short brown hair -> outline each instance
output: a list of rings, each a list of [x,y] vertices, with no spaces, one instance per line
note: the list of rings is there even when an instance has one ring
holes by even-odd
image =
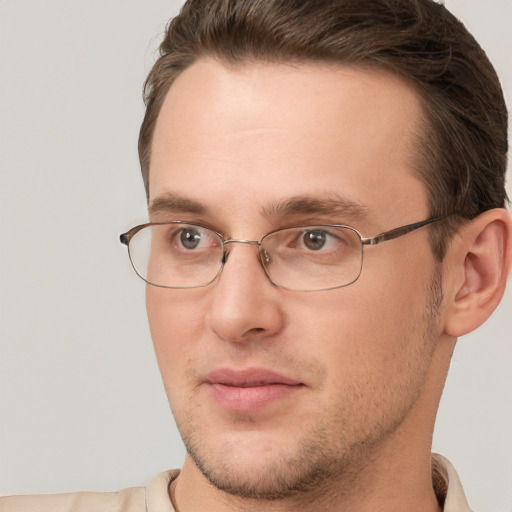
[[[428,190],[431,216],[456,212],[463,218],[470,219],[491,208],[504,207],[506,202],[505,175],[507,160],[507,111],[498,77],[486,54],[465,27],[442,5],[432,0],[188,0],[175,18],[171,20],[160,48],[160,54],[145,83],[144,92],[146,111],[139,136],[139,154],[145,187],[148,194],[152,136],[161,105],[169,88],[180,73],[201,57],[213,57],[232,65],[246,61],[309,62],[314,61],[376,67],[399,75],[414,85],[419,92],[424,106],[424,118],[417,148],[416,171]],[[444,256],[446,239],[456,223],[447,222],[432,231],[433,252],[440,260]]]

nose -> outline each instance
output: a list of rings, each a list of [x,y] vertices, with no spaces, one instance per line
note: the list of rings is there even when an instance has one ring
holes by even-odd
[[[221,339],[231,342],[241,342],[251,340],[261,340],[274,336],[283,328],[285,320],[284,311],[281,303],[283,291],[273,285],[267,276],[258,258],[258,247],[253,244],[242,241],[230,246],[223,269],[217,280],[213,283],[211,304],[206,319],[207,325]]]

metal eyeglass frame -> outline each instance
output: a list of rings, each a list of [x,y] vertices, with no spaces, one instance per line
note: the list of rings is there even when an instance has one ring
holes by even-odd
[[[223,247],[235,243],[239,243],[253,245],[257,246],[261,264],[269,280],[277,287],[293,291],[322,291],[344,287],[354,283],[360,277],[363,264],[364,245],[376,245],[380,243],[398,238],[426,226],[443,219],[454,214],[450,213],[437,217],[431,218],[418,222],[401,226],[379,234],[374,237],[363,237],[360,232],[351,226],[339,224],[322,224],[291,226],[271,231],[262,237],[260,241],[241,239],[227,239],[219,232],[209,227],[199,224],[183,221],[157,222],[141,224],[120,235],[120,242],[127,246],[130,261],[136,273],[147,283],[158,287],[174,289],[184,289],[205,287],[212,283],[220,274],[227,260],[228,252],[224,250],[219,269],[215,276],[208,282],[200,285],[176,287],[156,284],[145,279],[136,269],[131,258],[129,244],[132,238],[140,231],[149,226],[180,224],[196,226],[206,229],[216,234],[221,241]],[[360,269],[357,276],[351,281],[342,285],[310,290],[308,289],[291,289],[276,283],[268,273],[264,263],[264,259],[269,262],[268,255],[265,255],[262,245],[263,240],[270,235],[287,229],[302,228],[308,227],[330,227],[350,229],[358,235],[361,241],[361,262]]]

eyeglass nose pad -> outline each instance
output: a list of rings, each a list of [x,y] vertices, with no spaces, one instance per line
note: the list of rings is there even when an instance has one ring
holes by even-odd
[[[223,266],[226,262],[229,254],[228,251],[224,251],[221,258],[221,263]]]
[[[261,253],[263,260],[265,264],[270,264],[272,260],[271,259],[270,255],[266,249],[261,249]]]

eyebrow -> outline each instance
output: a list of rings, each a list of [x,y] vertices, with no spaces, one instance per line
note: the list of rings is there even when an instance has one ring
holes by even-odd
[[[310,196],[306,195],[293,197],[285,200],[270,204],[263,209],[263,214],[268,217],[282,217],[302,215],[316,216],[324,216],[362,220],[366,219],[372,211],[369,208],[356,201],[346,198],[334,193],[332,193],[324,198],[318,198],[318,196]]]
[[[295,216],[315,216],[332,217],[355,220],[365,220],[372,210],[360,203],[337,194],[332,193],[325,197],[302,195],[271,203],[262,208],[262,214],[268,218],[283,218]],[[207,215],[209,211],[205,205],[189,198],[171,192],[167,192],[151,201],[149,207],[149,213],[153,215],[160,213],[183,213]]]
[[[169,192],[156,198],[151,201],[148,209],[150,214],[163,213],[161,212],[174,213],[183,213],[202,214],[206,214],[208,210],[203,204],[185,197]]]

